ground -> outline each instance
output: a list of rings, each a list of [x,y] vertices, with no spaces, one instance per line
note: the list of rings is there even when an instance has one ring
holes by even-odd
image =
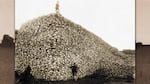
[[[121,79],[123,78],[107,78],[106,76],[102,75],[99,74],[102,73],[98,71],[93,74],[89,76],[87,76],[83,78],[76,80],[73,79],[65,81],[48,81],[41,79],[37,79],[33,77],[30,73],[31,68],[29,67],[27,67],[25,71],[23,72],[25,73],[18,74],[17,72],[15,73],[16,81],[15,79],[16,84],[134,84],[134,80],[131,78]]]
[[[22,79],[21,80],[17,80],[18,78],[16,80],[16,84],[134,84],[133,80],[130,80],[130,81],[127,79],[110,79],[112,80],[105,79],[101,76],[89,76],[84,78],[83,78],[76,81],[75,80],[61,81],[54,81],[56,82],[52,81],[47,81],[40,79],[36,79],[32,77],[28,77],[30,78],[28,79],[21,77]]]
[[[137,77],[136,84],[150,84],[150,71],[149,73],[150,67],[150,45],[137,45],[136,52],[137,52],[136,55],[136,60],[137,70],[136,68],[137,76],[136,74]]]
[[[12,84],[13,81],[14,83],[14,70],[13,72],[14,68],[14,48],[6,47],[8,48],[4,47],[0,47],[0,84]]]

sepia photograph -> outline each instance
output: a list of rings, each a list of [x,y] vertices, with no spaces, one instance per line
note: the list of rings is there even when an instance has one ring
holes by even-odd
[[[0,0],[0,84],[150,84],[150,73],[148,72],[150,69],[150,40],[148,36],[150,36],[150,20],[150,0]]]
[[[15,31],[14,26],[14,0],[0,0],[0,84],[13,84],[14,82],[15,77],[14,76],[14,67],[15,53],[14,34],[14,29]]]
[[[150,37],[150,27],[149,29],[150,25],[150,1],[148,0],[137,0],[136,3],[136,66],[137,64],[136,71],[137,73],[136,78],[136,84],[150,84],[150,72],[149,74],[150,66],[150,40],[149,35]]]
[[[135,76],[135,13],[135,0],[16,0],[15,3],[15,70],[16,84],[134,84]]]

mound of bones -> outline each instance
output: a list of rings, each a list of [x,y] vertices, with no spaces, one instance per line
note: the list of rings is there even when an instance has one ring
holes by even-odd
[[[53,81],[60,80],[65,80],[72,79],[72,72],[70,68],[74,63],[78,66],[78,71],[76,75],[77,78],[82,78],[89,75],[93,74],[96,70],[101,70],[109,77],[119,77],[124,78],[129,76],[133,78],[135,70],[134,72],[135,65],[134,60],[134,56],[128,56],[125,54],[119,51],[108,44],[99,37],[88,31],[81,26],[65,18],[60,14],[53,13],[55,14],[51,14],[39,17],[28,22],[23,25],[22,26],[19,30],[18,29],[16,34],[15,53],[15,70],[20,72],[21,74],[29,65],[31,68],[31,72],[30,72],[35,78],[49,80]]]

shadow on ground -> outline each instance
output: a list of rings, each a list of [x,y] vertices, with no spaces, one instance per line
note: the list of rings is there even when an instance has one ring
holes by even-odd
[[[16,72],[15,73],[16,80],[16,84],[134,84],[134,80],[131,78],[122,79],[120,78],[109,78],[109,79],[106,77],[102,75],[98,75],[98,72],[92,75],[79,79],[76,81],[72,79],[71,80],[63,81],[47,81],[43,79],[37,79],[33,77],[30,73],[30,68],[26,70],[24,71],[26,72],[19,74]]]

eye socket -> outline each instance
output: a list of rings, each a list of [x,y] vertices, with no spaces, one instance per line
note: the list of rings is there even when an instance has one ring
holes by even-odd
[[[49,27],[53,24],[49,23],[51,24],[48,24],[48,28]]]

